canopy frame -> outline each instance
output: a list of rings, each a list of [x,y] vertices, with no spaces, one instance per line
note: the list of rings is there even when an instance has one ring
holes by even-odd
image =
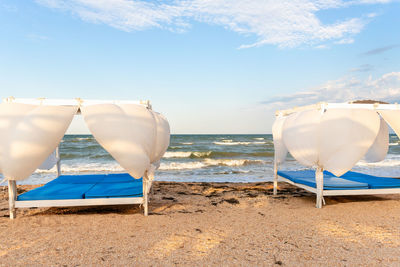
[[[306,185],[294,182],[282,176],[278,175],[279,165],[274,158],[274,168],[273,191],[273,195],[277,195],[278,191],[278,184],[279,180],[283,181],[306,190],[312,193],[316,194],[316,208],[321,208],[325,203],[324,196],[333,196],[356,195],[365,195],[388,194],[400,194],[400,188],[370,189],[339,190],[324,190],[324,169],[318,166],[315,171],[315,176],[316,188],[311,187]],[[400,105],[397,103],[393,104],[371,103],[373,104],[355,103],[351,102],[345,103],[334,103],[320,102],[320,103],[283,110],[277,110],[275,114],[278,117],[285,117],[298,112],[308,110],[320,110],[322,113],[329,109],[363,109],[379,111],[382,110],[400,110]]]
[[[16,209],[19,208],[46,207],[61,207],[84,206],[115,205],[127,205],[138,204],[143,207],[144,216],[148,216],[148,204],[149,200],[148,193],[153,185],[146,171],[143,177],[143,197],[115,198],[78,199],[46,200],[18,201],[17,184],[15,180],[8,180],[9,208],[9,219],[16,219]],[[2,99],[2,102],[7,103],[15,103],[41,105],[68,106],[78,106],[79,108],[74,116],[81,115],[80,105],[83,103],[92,105],[97,104],[135,104],[142,105],[152,111],[152,106],[149,100],[132,101],[128,100],[83,100],[79,98],[73,99],[65,99],[27,98],[19,98],[9,97]],[[56,154],[58,159],[56,164],[57,172],[57,178],[62,174],[61,169],[61,159],[58,145],[56,149]]]

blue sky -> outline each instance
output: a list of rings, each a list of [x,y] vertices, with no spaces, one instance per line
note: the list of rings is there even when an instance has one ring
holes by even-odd
[[[49,0],[27,1],[0,0],[0,96],[29,97],[107,99],[150,99],[156,110],[166,115],[170,122],[173,133],[270,133],[274,110],[322,101],[335,101],[340,102],[362,98],[371,98],[393,102],[400,101],[400,1],[372,0],[350,1],[328,0],[311,1],[227,0],[140,1],[132,0]],[[81,127],[76,123],[74,131]]]

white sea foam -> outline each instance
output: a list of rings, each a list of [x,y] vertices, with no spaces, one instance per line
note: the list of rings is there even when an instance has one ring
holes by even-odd
[[[395,146],[399,145],[399,143],[389,143],[389,146]]]
[[[263,138],[252,138],[255,140],[266,140]]]
[[[95,138],[92,137],[77,137],[79,138],[75,138],[74,140],[83,141],[87,140],[91,140]]]
[[[268,163],[262,160],[232,159],[213,159],[205,158],[204,160],[188,162],[177,162],[161,163],[159,170],[167,171],[168,170],[174,170],[197,169],[219,166],[235,167],[253,165],[259,165]],[[124,170],[118,163],[114,162],[108,163],[84,163],[62,164],[61,169],[62,173],[90,173],[113,172],[123,172]],[[56,167],[51,168],[53,169],[47,170],[36,170],[35,174],[43,174],[56,173]],[[181,152],[184,153],[193,153],[191,152]]]
[[[163,157],[164,158],[184,158],[195,157],[199,158],[209,156],[211,155],[212,151],[202,152],[183,151],[178,151],[174,152],[166,152]]]
[[[89,172],[95,173],[100,172],[121,172],[125,170],[117,163],[84,163],[80,164],[76,163],[74,164],[62,164],[61,167],[61,171],[67,173]],[[51,169],[49,170],[36,170],[35,174],[36,173],[42,174],[49,173],[53,173],[57,172],[56,166]]]
[[[219,145],[248,145],[252,143],[250,142],[213,142],[214,144]]]
[[[228,142],[222,141],[224,142],[213,142],[214,144],[219,145],[227,145],[232,146],[239,145],[243,145],[260,144],[266,144],[266,142],[259,142],[261,141],[253,142],[241,142],[239,141],[235,142],[231,141],[233,142]]]
[[[189,156],[193,153],[191,152],[185,152],[180,151],[176,152],[166,152],[163,157],[164,158],[186,158],[191,157]]]
[[[255,160],[237,159],[205,159],[204,162],[209,166],[230,166],[232,167],[237,166],[256,165],[260,164],[264,164],[265,162],[261,160]]]
[[[159,170],[176,170],[195,169],[200,169],[207,166],[206,165],[206,164],[202,162],[197,161],[195,162],[177,162],[165,163],[161,163],[160,166]]]
[[[235,159],[236,160],[228,159],[204,159],[203,161],[185,162],[177,162],[165,163],[161,163],[159,170],[174,170],[195,169],[199,169],[208,167],[223,166],[236,167],[240,166],[257,165],[265,164],[266,162],[261,160],[257,160]]]
[[[193,145],[193,142],[184,142],[182,143],[179,144],[186,145]]]
[[[374,167],[393,167],[400,166],[400,160],[391,159],[387,159],[385,160],[380,162],[372,163],[367,162],[363,161],[358,162],[356,165],[357,166]]]

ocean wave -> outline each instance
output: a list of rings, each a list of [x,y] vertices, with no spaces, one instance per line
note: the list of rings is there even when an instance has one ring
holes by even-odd
[[[199,169],[209,167],[221,166],[234,167],[242,166],[257,165],[261,165],[266,163],[265,161],[259,160],[254,160],[238,159],[234,160],[230,159],[206,159],[202,161],[186,162],[177,162],[165,163],[161,163],[159,170],[174,170],[195,169]]]
[[[268,142],[263,142],[259,141],[255,142],[245,142],[241,141],[233,142],[234,141],[230,142],[219,142],[215,141],[217,142],[213,142],[214,144],[219,145],[227,145],[232,146],[239,145],[243,145],[260,144],[265,144]]]
[[[174,152],[169,152],[167,151],[163,156],[163,158],[189,158],[192,153],[195,153],[193,152],[184,152],[180,151]]]
[[[265,164],[265,161],[261,160],[256,160],[238,159],[206,159],[204,160],[208,166],[228,166],[232,167],[239,166],[258,165]]]
[[[195,169],[200,169],[207,166],[206,165],[206,164],[202,162],[197,161],[195,162],[180,162],[162,163],[160,165],[159,170],[176,170]]]
[[[395,146],[399,145],[399,143],[389,143],[389,146]]]
[[[125,170],[117,163],[87,163],[85,164],[61,164],[61,169],[62,173],[86,173],[91,172],[89,173],[110,172],[122,172]],[[36,170],[35,173],[43,174],[50,173],[56,173],[57,171],[56,167],[51,168],[53,169],[47,170]]]
[[[222,174],[220,175],[235,174],[247,174],[253,172],[250,170],[244,170],[241,169],[237,170],[230,170],[218,172],[213,173],[218,175]]]
[[[265,140],[265,138],[252,138],[255,140]]]
[[[191,142],[183,142],[179,144],[186,145],[192,145],[195,143]]]
[[[176,149],[180,149],[184,147],[180,146],[169,146],[168,150],[169,149],[174,150]]]
[[[197,152],[185,151],[169,152],[169,151],[164,154],[163,158],[193,158],[191,159],[200,158],[210,158],[237,157],[241,156],[254,157],[272,157],[274,153],[270,152],[257,152],[249,153],[233,152],[215,151]]]
[[[372,163],[367,162],[363,161],[359,161],[356,165],[356,166],[371,167],[395,167],[400,166],[400,160],[392,159],[387,159],[385,160],[380,162]]]

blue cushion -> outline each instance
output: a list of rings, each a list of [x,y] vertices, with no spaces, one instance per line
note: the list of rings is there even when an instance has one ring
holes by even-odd
[[[22,194],[18,196],[17,201],[39,200],[50,200],[73,199],[83,199],[84,195],[94,184],[58,184],[48,185],[40,187],[34,189]]]
[[[90,174],[88,175],[62,175],[53,180],[46,184],[46,185],[59,184],[94,184],[100,182],[104,180],[105,176],[104,174]]]
[[[99,183],[120,183],[127,182],[142,183],[142,178],[138,179],[133,178],[133,177],[126,173],[122,173],[124,174],[111,174],[105,175],[103,180]]]
[[[370,189],[376,189],[395,188],[400,188],[400,179],[385,177],[374,176],[350,171],[345,174],[341,176],[341,177],[351,181],[366,183],[368,184]]]
[[[62,175],[43,186],[19,195],[17,201],[40,200],[74,199],[82,199],[86,197],[91,198],[125,197],[139,197],[143,196],[142,183],[142,179],[135,179],[126,173],[122,173],[118,174],[99,174],[77,175]]]
[[[356,181],[346,180],[348,179],[339,178],[330,173],[324,173],[324,190],[345,190],[364,189],[368,189],[368,184]],[[311,170],[303,170],[299,171],[278,171],[278,175],[279,175],[294,182],[299,184],[303,184],[311,187],[316,188],[315,175],[315,171]]]
[[[106,198],[127,197],[143,197],[143,188],[142,183],[134,182],[124,182],[122,183],[100,183],[95,185],[89,190],[85,194],[85,198]]]

